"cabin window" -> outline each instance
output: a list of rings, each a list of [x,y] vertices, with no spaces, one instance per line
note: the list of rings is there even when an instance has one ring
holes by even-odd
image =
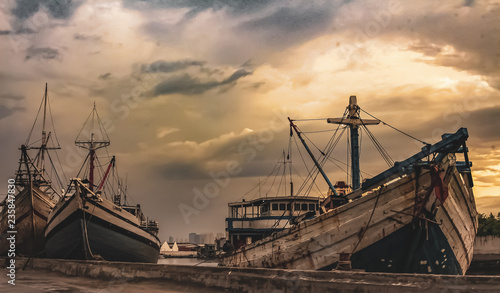
[[[269,211],[269,204],[265,204],[261,206],[261,213],[264,213]]]
[[[272,210],[274,211],[278,210],[278,204],[277,203],[273,203],[272,206]]]
[[[307,203],[303,203],[302,205],[301,203],[301,210],[303,211],[307,211],[308,210],[308,206]]]
[[[286,207],[286,204],[284,203],[280,203],[279,206],[279,210],[284,211]]]
[[[309,210],[310,210],[314,211],[315,209],[315,204],[309,204]]]
[[[294,206],[294,210],[296,211],[300,211],[300,204],[296,203]]]
[[[291,209],[291,204],[287,204],[286,207],[286,209],[290,211]]]

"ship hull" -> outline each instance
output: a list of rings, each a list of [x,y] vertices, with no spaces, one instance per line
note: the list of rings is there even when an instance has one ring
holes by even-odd
[[[385,182],[364,196],[310,220],[305,221],[291,228],[247,246],[222,260],[222,265],[242,267],[264,267],[324,270],[337,268],[341,252],[351,254],[351,267],[374,272],[404,272],[450,274],[465,274],[472,258],[473,243],[477,229],[477,216],[472,189],[466,184],[462,175],[458,172],[450,155],[442,162],[441,179],[447,190],[447,197],[443,198],[435,189],[436,176],[430,169],[414,172],[392,181]]]
[[[159,255],[160,243],[157,237],[143,230],[132,215],[106,200],[98,201],[90,200],[83,200],[79,195],[74,195],[67,200],[59,202],[50,217],[46,232],[46,249],[48,258],[71,259],[101,259],[109,261],[156,263]]]
[[[8,255],[9,251],[9,242],[6,237],[12,235],[15,235],[15,255],[38,257],[44,257],[44,230],[46,226],[49,213],[54,206],[54,204],[46,194],[38,188],[27,186],[18,193],[15,198],[15,229],[9,227],[8,215],[7,206],[4,206],[0,214],[0,233],[5,236],[0,238],[0,255]],[[10,231],[16,231],[10,235]]]

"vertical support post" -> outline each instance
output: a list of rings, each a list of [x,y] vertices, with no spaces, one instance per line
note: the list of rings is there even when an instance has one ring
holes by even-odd
[[[360,157],[359,156],[359,137],[358,126],[356,125],[350,124],[351,148],[351,163],[352,185],[354,191],[360,187],[360,172],[359,161]]]
[[[90,152],[90,159],[89,176],[89,190],[93,192],[94,180],[94,161],[95,151],[91,149]]]
[[[374,119],[365,119],[361,120],[359,113],[360,108],[357,103],[357,99],[354,95],[349,97],[348,115],[341,118],[328,118],[327,121],[328,123],[345,125],[349,125],[350,130],[351,148],[351,164],[352,182],[352,186],[353,190],[359,189],[361,185],[360,182],[360,171],[359,132],[359,125],[376,125],[380,123],[380,120]]]

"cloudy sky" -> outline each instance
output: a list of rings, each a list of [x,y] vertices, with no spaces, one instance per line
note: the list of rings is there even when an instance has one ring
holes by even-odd
[[[479,212],[500,212],[500,55],[500,3],[496,1],[326,1],[134,0],[99,1],[95,0],[9,0],[0,2],[0,161],[1,195],[6,192],[6,183],[17,167],[18,147],[26,141],[43,95],[44,85],[48,82],[52,116],[61,148],[59,156],[67,178],[75,176],[84,157],[73,143],[95,101],[112,143],[107,152],[116,154],[121,175],[127,177],[131,202],[140,203],[148,216],[160,222],[162,239],[172,236],[182,238],[190,232],[223,232],[228,202],[239,200],[259,182],[263,182],[290,143],[286,118],[321,118],[342,116],[350,95],[356,95],[362,108],[373,115],[426,142],[435,143],[443,133],[467,127],[470,134],[468,145],[474,166],[475,193]],[[384,126],[373,126],[371,130],[395,160],[402,159],[418,151],[421,145]],[[365,138],[361,167],[366,177],[382,172],[387,166]],[[298,122],[302,130],[332,130],[324,121]],[[346,179],[346,174],[335,166],[326,168],[333,181]],[[319,147],[323,147],[331,132],[308,135]],[[339,143],[338,159],[341,167],[346,160],[346,141]],[[304,169],[297,151],[293,151],[292,162],[299,172]],[[209,194],[208,200],[197,201],[199,192]],[[327,190],[325,184],[318,180],[319,189]],[[246,199],[257,195],[248,192]]]

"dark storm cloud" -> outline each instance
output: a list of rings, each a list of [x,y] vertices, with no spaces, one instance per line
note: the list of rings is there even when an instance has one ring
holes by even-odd
[[[336,13],[341,6],[340,1],[296,1],[292,2],[284,1],[146,1],[148,2],[125,1],[127,7],[138,9],[147,14],[152,7],[157,7],[165,9],[178,8],[190,8],[191,10],[185,14],[184,18],[173,25],[156,20],[152,20],[142,25],[145,33],[151,35],[157,40],[162,40],[166,42],[172,42],[182,37],[183,30],[198,13],[210,9],[217,10],[223,8],[228,21],[227,31],[234,34],[236,38],[243,37],[248,39],[256,45],[253,53],[247,52],[248,48],[238,46],[248,46],[243,43],[220,44],[222,51],[234,51],[228,55],[239,54],[246,56],[242,58],[248,58],[248,54],[260,55],[261,49],[271,47],[278,50],[295,45],[331,31],[331,27]],[[227,60],[232,57],[221,57]]]
[[[57,58],[60,55],[58,50],[53,48],[47,47],[41,48],[31,47],[27,50],[25,58],[27,60],[34,58],[37,59],[48,59],[48,60]]]
[[[330,30],[330,24],[334,18],[333,9],[334,4],[329,3],[328,5],[308,5],[293,7],[282,7],[268,15],[243,22],[236,29],[237,31],[255,34],[259,34],[258,38],[262,38],[266,45],[272,45],[281,48],[299,43],[313,38]]]
[[[471,134],[478,138],[482,139],[483,141],[491,143],[500,141],[500,118],[500,105],[495,107],[487,108],[471,112],[469,116],[464,116],[464,125],[469,127]]]
[[[465,0],[464,2],[464,6],[468,6],[470,7],[474,6],[475,2],[475,0]]]
[[[36,33],[35,31],[29,28],[21,28],[19,29],[14,31],[8,30],[0,30],[0,35],[10,35],[15,34],[13,35],[28,34],[32,34]]]
[[[104,80],[108,79],[111,75],[111,73],[107,72],[109,73],[105,73],[98,76],[98,78]]]
[[[450,103],[450,109],[424,123],[413,127],[412,135],[432,143],[440,139],[440,136],[445,133],[455,133],[459,128],[463,127],[467,128],[470,138],[469,144],[476,147],[482,146],[487,148],[491,145],[500,143],[500,118],[500,106],[481,108],[474,110],[474,103],[479,102],[471,99],[464,103],[458,101],[455,103]],[[473,109],[467,109],[468,105]]]
[[[168,79],[162,82],[156,86],[153,90],[153,96],[165,95],[174,94],[178,94],[191,95],[200,94],[212,89],[226,85],[232,84],[241,78],[253,73],[244,69],[240,69],[235,71],[231,76],[221,81],[202,82],[197,78],[192,77],[187,74],[180,76],[176,76]]]
[[[327,9],[322,9],[325,7],[313,7],[306,9],[286,7],[281,7],[276,11],[269,15],[259,18],[244,22],[240,26],[241,28],[251,30],[277,30],[283,32],[290,32],[307,29],[307,28],[317,26],[325,23],[325,19],[329,19],[330,15]]]
[[[401,15],[394,18],[394,27],[399,29],[392,32],[398,35],[407,35],[418,41],[413,45],[409,49],[434,57],[433,63],[443,66],[451,67],[490,77],[492,82],[490,85],[500,89],[500,85],[494,81],[500,80],[500,51],[498,50],[500,42],[500,20],[498,16],[500,12],[500,5],[496,4],[476,3],[467,0],[464,7],[456,7],[455,11],[430,11],[424,14],[417,11],[407,10]],[[411,30],[406,34],[401,28],[406,26]],[[452,52],[448,47],[452,45]]]
[[[209,179],[208,173],[201,167],[199,163],[191,162],[169,162],[168,164],[157,168],[158,172],[163,178],[173,180],[199,179]]]
[[[2,94],[0,97],[3,99],[14,100],[19,101],[25,99],[25,98],[26,97],[12,94]]]
[[[12,11],[13,15],[19,19],[24,20],[32,16],[39,11],[42,7],[46,8],[50,16],[54,18],[61,19],[65,19],[71,17],[76,9],[85,1],[83,0],[17,0],[15,8]]]
[[[76,40],[82,40],[80,41],[87,40],[99,40],[101,39],[100,36],[94,35],[89,35],[77,33],[72,37]]]
[[[0,105],[0,120],[13,114],[20,111],[25,111],[25,109],[26,108],[17,106],[13,107],[8,107],[4,105]]]
[[[188,18],[194,16],[200,12],[210,9],[216,10],[225,9],[234,14],[246,14],[255,12],[265,8],[270,5],[273,1],[265,0],[209,0],[205,1],[193,0],[123,0],[124,7],[140,10],[162,9],[183,8],[187,8],[191,10],[187,13]]]
[[[204,62],[192,60],[169,61],[158,60],[150,64],[143,64],[141,67],[141,71],[144,73],[155,73],[159,72],[168,73],[177,71],[185,69],[192,66],[199,66],[199,67],[203,66]]]

